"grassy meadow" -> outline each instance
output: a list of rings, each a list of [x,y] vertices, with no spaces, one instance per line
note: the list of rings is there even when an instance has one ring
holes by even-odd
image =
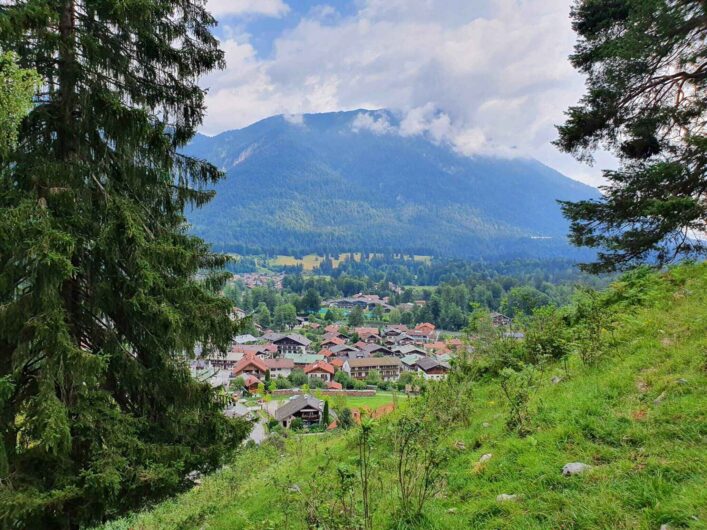
[[[452,455],[445,466],[445,487],[424,507],[425,518],[412,525],[403,525],[395,517],[397,503],[396,474],[388,459],[390,450],[383,438],[391,415],[377,423],[374,450],[374,528],[484,529],[657,529],[665,523],[672,528],[707,528],[707,265],[682,266],[663,274],[649,276],[638,292],[629,292],[621,281],[612,287],[618,318],[610,349],[596,365],[586,366],[574,355],[567,364],[553,364],[545,369],[539,389],[530,400],[528,432],[523,437],[505,426],[509,408],[497,381],[490,379],[473,385],[473,411],[466,424],[450,430],[443,441]],[[259,448],[244,449],[227,468],[205,479],[201,485],[150,510],[107,524],[102,530],[243,529],[304,529],[335,504],[338,465],[355,465],[357,428],[348,432],[280,438]],[[562,476],[563,465],[578,461],[592,466],[587,472],[574,476]],[[499,494],[515,495],[514,501],[497,501]],[[493,455],[481,464],[483,454]]]

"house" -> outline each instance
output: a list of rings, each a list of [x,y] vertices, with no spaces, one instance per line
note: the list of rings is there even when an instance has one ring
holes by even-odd
[[[264,359],[263,362],[267,367],[270,373],[271,378],[283,377],[284,378],[288,377],[295,366],[293,359],[283,358],[276,358],[274,359]]]
[[[244,335],[239,335],[235,336],[233,340],[237,344],[251,344],[257,342],[258,342],[259,339],[255,337],[251,334],[246,334]]]
[[[350,345],[344,344],[339,344],[341,345],[336,345],[328,349],[333,353],[334,356],[340,357],[345,356],[349,353],[360,351],[354,347]]]
[[[408,332],[409,330],[406,325],[400,324],[393,325],[389,325],[384,328],[383,333],[383,337],[395,337]]]
[[[340,327],[338,324],[328,324],[324,329],[325,333],[329,334],[330,333],[338,334]]]
[[[416,354],[422,356],[427,356],[428,352],[424,349],[420,347],[415,345],[410,344],[408,345],[400,345],[392,347],[393,354],[401,357],[412,354]]]
[[[367,327],[358,327],[353,330],[359,337],[362,342],[372,344],[379,342],[382,340],[377,328]]]
[[[512,323],[512,319],[505,315],[501,314],[497,312],[491,312],[490,316],[493,326],[497,327],[510,326]]]
[[[354,379],[365,380],[371,371],[377,370],[383,380],[389,381],[398,379],[401,371],[401,361],[396,357],[371,357],[362,359],[347,359],[344,363],[342,369]]]
[[[386,337],[385,343],[389,345],[409,345],[414,344],[417,342],[422,342],[421,339],[414,337],[407,333],[402,333],[397,335]]]
[[[261,384],[261,380],[257,377],[249,374],[244,377],[244,387],[251,393],[256,393],[260,384]]]
[[[331,348],[334,346],[345,344],[345,340],[340,337],[336,336],[336,337],[325,338],[320,345],[324,348]]]
[[[393,354],[392,350],[383,345],[373,344],[367,344],[361,349],[373,356],[385,356]]]
[[[337,371],[342,369],[345,360],[341,358],[334,358],[328,363],[333,366]]]
[[[427,357],[421,357],[415,364],[418,372],[422,374],[425,379],[432,380],[441,380],[446,378],[450,370],[450,366],[446,363]]]
[[[308,338],[296,333],[281,336],[275,340],[271,341],[277,346],[279,355],[284,355],[289,353],[300,354],[306,353],[307,349],[311,342]]]
[[[304,369],[305,374],[310,377],[316,377],[328,382],[332,380],[334,376],[335,372],[335,367],[325,361],[318,361],[310,365],[307,365]]]
[[[258,378],[264,377],[268,370],[267,366],[263,360],[254,355],[252,356],[246,356],[233,367],[232,372],[233,377],[244,377],[250,375],[254,376]]]
[[[283,427],[288,428],[295,418],[300,418],[305,426],[317,424],[321,422],[324,405],[324,401],[315,398],[309,395],[299,395],[293,397],[288,400],[279,408],[273,414],[274,419],[280,423]]]
[[[304,368],[304,366],[314,363],[321,360],[325,360],[324,356],[316,354],[297,354],[287,353],[284,357],[293,361],[296,368]]]
[[[211,365],[215,369],[221,369],[230,370],[244,357],[244,353],[241,351],[236,351],[232,347],[231,350],[222,355],[221,353],[215,352],[204,356],[202,360]]]
[[[401,364],[401,369],[404,373],[406,371],[410,371],[414,372],[417,370],[416,362],[423,357],[417,354],[413,353],[400,358]]]
[[[443,354],[448,353],[451,351],[446,343],[441,341],[431,342],[424,345],[424,349],[430,352],[437,354]]]
[[[334,355],[332,351],[326,348],[322,348],[318,353],[318,354],[323,356],[326,358],[332,357]]]
[[[236,344],[231,347],[231,352],[240,352],[244,356],[257,356],[263,358],[272,358],[277,352],[277,348],[273,343],[261,345],[255,344]]]
[[[342,390],[344,386],[340,383],[335,381],[330,381],[327,385],[327,390]]]

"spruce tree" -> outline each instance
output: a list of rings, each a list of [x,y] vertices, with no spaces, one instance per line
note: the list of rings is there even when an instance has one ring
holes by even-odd
[[[37,70],[42,82],[32,110],[19,127],[17,148],[4,160],[0,184],[0,420],[4,466],[0,466],[0,526],[18,528],[73,528],[115,515],[185,487],[188,472],[213,470],[247,433],[247,424],[223,417],[221,400],[210,386],[191,379],[185,362],[197,349],[225,351],[237,326],[229,317],[231,303],[217,294],[222,284],[224,259],[186,231],[184,208],[204,204],[212,195],[206,188],[222,176],[213,166],[180,154],[179,149],[192,137],[204,114],[204,91],[196,84],[199,76],[223,64],[223,55],[210,31],[215,22],[199,0],[8,0],[0,3],[0,48],[17,53],[19,65]]]
[[[571,240],[577,245],[598,249],[598,260],[583,267],[592,272],[622,270],[646,261],[660,265],[680,257],[699,256],[707,250],[704,237],[707,227],[707,137],[705,133],[707,102],[707,3],[701,0],[579,0],[572,10],[573,26],[579,38],[571,63],[587,77],[587,92],[578,105],[568,109],[566,123],[559,127],[558,147],[582,160],[592,161],[592,151],[601,146],[612,151],[620,160],[619,170],[603,172],[608,183],[601,188],[605,195],[601,199],[562,204],[564,212],[571,222]]]

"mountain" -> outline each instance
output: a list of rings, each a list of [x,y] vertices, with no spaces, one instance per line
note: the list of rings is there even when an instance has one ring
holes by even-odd
[[[226,178],[215,186],[216,196],[207,206],[189,213],[194,233],[213,243],[216,249],[230,251],[263,251],[295,254],[316,251],[402,251],[409,253],[485,258],[527,256],[567,255],[573,252],[566,241],[567,226],[555,199],[575,200],[598,196],[597,190],[568,178],[537,161],[528,158],[466,157],[421,135],[404,136],[398,133],[399,121],[392,111],[357,111],[304,115],[294,119],[283,116],[270,117],[247,127],[210,137],[197,135],[184,152],[210,161],[226,172]]]

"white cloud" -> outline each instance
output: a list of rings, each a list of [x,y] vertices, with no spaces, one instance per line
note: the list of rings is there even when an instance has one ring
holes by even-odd
[[[352,123],[351,127],[354,132],[358,132],[365,130],[378,134],[396,133],[395,130],[385,115],[377,116],[371,113],[363,112],[357,114]]]
[[[208,0],[207,5],[207,9],[216,17],[230,16],[255,15],[260,15],[274,17],[279,17],[285,14],[289,11],[289,7],[281,0]]]
[[[224,40],[228,70],[208,77],[204,85],[212,87],[208,97],[209,112],[204,129],[209,133],[240,127],[274,114],[296,114],[365,108],[390,108],[401,112],[400,134],[425,134],[436,142],[447,143],[463,153],[532,156],[576,178],[596,184],[600,170],[580,165],[549,144],[556,136],[555,124],[564,122],[564,109],[577,102],[584,90],[583,79],[573,70],[567,58],[575,41],[569,18],[569,0],[363,0],[356,16],[323,21],[320,14],[331,10],[314,10],[275,40],[271,57],[259,59],[244,34]],[[382,119],[365,113],[357,117],[356,128],[390,133]]]

